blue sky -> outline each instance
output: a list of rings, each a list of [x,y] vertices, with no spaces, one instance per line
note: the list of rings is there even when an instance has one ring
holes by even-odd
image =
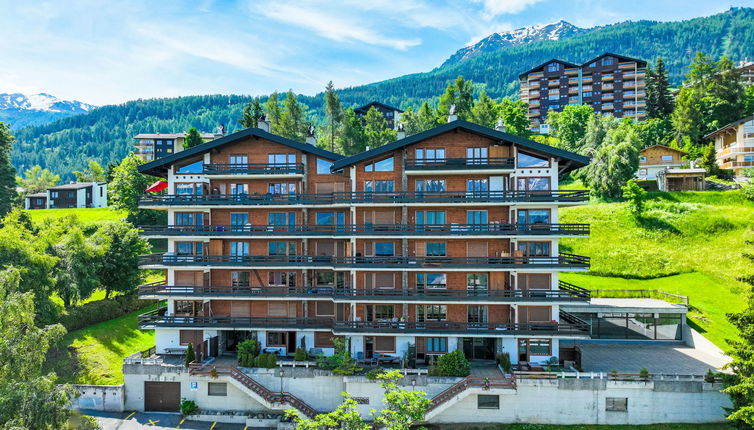
[[[94,0],[68,1],[0,0],[0,92],[49,93],[65,99],[74,99],[99,105],[141,98],[218,93],[265,94],[279,89],[314,95],[331,79],[338,88],[362,84],[410,73],[426,71],[438,66],[457,49],[492,33],[563,19],[584,28],[635,19],[678,20],[722,12],[732,6],[754,6],[754,0],[721,2],[706,0],[503,0],[442,1],[438,0],[297,0],[206,0],[190,2],[163,0],[98,1]]]

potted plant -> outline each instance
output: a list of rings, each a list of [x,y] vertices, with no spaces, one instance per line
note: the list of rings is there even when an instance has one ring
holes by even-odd
[[[213,379],[217,379],[218,375],[218,371],[217,371],[216,367],[213,366],[211,370],[210,371],[210,377]]]
[[[648,369],[644,368],[642,368],[639,373],[641,381],[648,381],[650,376]]]
[[[616,380],[617,380],[618,376],[618,371],[616,369],[612,369],[610,372],[610,375],[611,379]]]
[[[491,388],[491,382],[489,378],[485,376],[484,380],[483,389],[489,391]]]

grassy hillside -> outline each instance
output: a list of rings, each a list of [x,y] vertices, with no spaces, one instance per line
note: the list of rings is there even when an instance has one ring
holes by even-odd
[[[87,208],[65,209],[43,209],[27,210],[26,212],[31,216],[32,222],[39,223],[48,218],[59,218],[73,214],[83,223],[87,224],[108,221],[117,221],[126,217],[126,212],[116,210],[106,207],[104,208]]]
[[[559,221],[563,223],[591,223],[591,236],[587,239],[568,239],[562,241],[561,250],[591,256],[591,274],[562,274],[561,279],[589,289],[656,289],[689,296],[692,307],[690,322],[709,339],[722,348],[726,348],[725,339],[735,336],[735,331],[725,318],[725,313],[738,310],[742,306],[741,295],[746,286],[735,278],[754,270],[741,255],[747,247],[744,241],[754,239],[754,203],[745,200],[739,190],[724,192],[652,193],[643,221],[637,223],[629,214],[625,203],[593,202],[586,206],[561,209]]]

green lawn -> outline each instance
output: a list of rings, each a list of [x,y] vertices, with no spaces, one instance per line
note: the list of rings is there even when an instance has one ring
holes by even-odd
[[[724,349],[726,339],[735,335],[735,331],[725,318],[725,313],[739,310],[742,305],[741,295],[746,286],[735,278],[754,271],[754,267],[740,255],[747,249],[751,252],[753,247],[745,244],[746,240],[754,240],[754,204],[744,199],[740,191],[723,192],[651,193],[643,221],[637,222],[630,216],[625,203],[592,202],[588,205],[561,209],[559,223],[590,223],[591,234],[589,239],[566,239],[561,241],[561,251],[591,256],[591,275],[562,273],[563,280],[591,289],[656,289],[689,296],[694,310],[690,316],[707,338]]]
[[[50,369],[56,372],[61,382],[102,385],[123,383],[122,359],[131,354],[154,346],[154,330],[138,330],[137,325],[137,316],[155,306],[128,314],[124,316],[69,333],[62,339],[59,347],[55,349],[49,358],[48,362]]]
[[[492,427],[484,427],[480,429],[473,427],[462,427],[468,430],[476,429],[483,430],[733,430],[732,426],[726,423],[716,423],[712,424],[667,424],[645,425],[552,425],[530,424],[518,424],[500,425]]]
[[[47,218],[57,218],[66,216],[74,213],[82,223],[90,223],[106,221],[116,221],[126,217],[125,212],[111,209],[106,207],[104,208],[86,208],[64,209],[45,209],[25,210],[30,215],[34,223],[38,223]]]

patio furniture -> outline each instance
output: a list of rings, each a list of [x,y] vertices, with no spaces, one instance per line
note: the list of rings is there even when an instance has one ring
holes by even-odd
[[[380,354],[376,352],[374,352],[372,356],[372,358],[371,362],[374,364],[379,365],[379,360]]]
[[[356,363],[357,365],[361,365],[365,364],[364,356],[363,352],[360,352],[360,351],[356,353]]]
[[[378,364],[398,364],[400,363],[400,359],[399,357],[387,354],[378,354],[377,361]]]

